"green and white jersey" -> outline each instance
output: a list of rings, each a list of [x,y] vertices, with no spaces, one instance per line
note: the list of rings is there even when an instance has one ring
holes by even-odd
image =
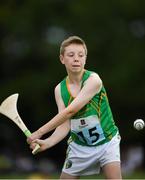
[[[102,87],[99,93],[98,93],[90,100],[88,104],[87,104],[78,112],[71,118],[71,135],[68,142],[74,141],[78,144],[86,146],[94,146],[106,143],[107,142],[112,139],[112,138],[118,131],[118,129],[114,122],[112,113],[109,104],[106,92],[104,86],[102,86]],[[74,98],[71,95],[68,89],[67,82],[67,77],[62,81],[61,82],[61,95],[64,103],[66,107],[72,102]],[[89,77],[92,72],[87,70],[85,70],[85,71],[82,78],[82,88],[84,84],[84,83]]]

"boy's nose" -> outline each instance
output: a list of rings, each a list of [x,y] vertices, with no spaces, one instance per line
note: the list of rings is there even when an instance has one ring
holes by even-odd
[[[76,62],[80,61],[76,58],[73,60]]]
[[[74,57],[74,61],[77,62],[79,61],[79,59],[77,55],[75,56]]]

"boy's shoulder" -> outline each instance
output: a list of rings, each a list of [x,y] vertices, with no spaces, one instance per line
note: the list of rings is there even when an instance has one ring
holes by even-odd
[[[55,91],[59,91],[62,85],[63,86],[66,82],[66,80],[67,76],[61,80],[55,87]]]
[[[97,75],[99,74],[93,71],[87,70],[86,69],[83,77],[83,79],[84,81],[88,79],[89,77],[93,77],[99,79],[97,78],[101,79],[99,75]]]
[[[98,73],[94,71],[85,69],[85,70],[84,74],[91,75],[98,75]]]

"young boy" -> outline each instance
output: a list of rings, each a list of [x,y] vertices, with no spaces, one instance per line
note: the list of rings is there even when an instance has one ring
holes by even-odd
[[[27,139],[27,142],[31,144],[30,148],[34,149],[36,143],[38,143],[41,147],[39,151],[43,151],[53,146],[62,140],[70,132],[71,135],[68,141],[68,146],[66,158],[60,179],[77,179],[81,176],[86,175],[98,174],[101,166],[106,179],[121,179],[120,156],[120,138],[118,130],[114,122],[105,89],[100,78],[96,73],[89,71],[84,68],[87,56],[87,48],[85,42],[80,38],[76,36],[72,36],[62,42],[60,49],[60,61],[65,66],[67,73],[67,77],[62,80],[55,88],[55,97],[59,113],[47,123],[33,133],[31,137]],[[45,134],[55,129],[54,133],[48,138],[44,140],[39,139]]]

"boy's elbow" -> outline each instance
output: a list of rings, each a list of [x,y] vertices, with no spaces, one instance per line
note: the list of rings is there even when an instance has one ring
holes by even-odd
[[[72,108],[68,108],[67,111],[67,115],[68,119],[75,115],[78,111],[78,109],[77,108],[73,108],[72,110]]]

